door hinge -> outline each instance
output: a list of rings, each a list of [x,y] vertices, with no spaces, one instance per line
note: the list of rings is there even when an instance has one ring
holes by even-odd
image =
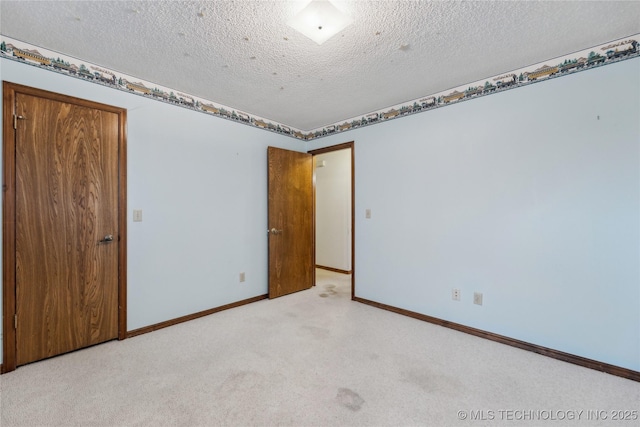
[[[17,329],[18,323],[18,315],[16,315],[18,314],[14,315],[14,329]]]

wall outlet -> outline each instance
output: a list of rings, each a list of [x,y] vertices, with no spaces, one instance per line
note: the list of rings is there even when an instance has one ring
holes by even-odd
[[[371,219],[371,209],[366,209],[365,212],[365,218],[367,219]]]
[[[133,212],[133,221],[136,222],[141,222],[142,220],[142,210],[140,209],[134,209]]]
[[[479,305],[483,305],[483,295],[482,293],[474,292],[474,298],[473,300],[474,304]]]
[[[245,282],[245,274],[246,273],[243,272],[239,273],[239,282]]]
[[[452,292],[452,299],[456,301],[460,301],[461,297],[461,291],[458,289],[453,289]]]

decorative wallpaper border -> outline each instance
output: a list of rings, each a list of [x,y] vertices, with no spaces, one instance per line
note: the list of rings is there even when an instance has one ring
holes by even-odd
[[[79,59],[13,39],[0,34],[0,58],[12,60],[87,81],[185,108],[278,133],[302,139],[300,130],[292,128],[284,124],[262,118],[258,116],[242,112],[231,107],[189,94],[182,93],[174,89],[166,87],[119,72],[108,69]]]
[[[0,35],[0,58],[17,61],[44,69],[171,104],[285,135],[302,140],[310,140],[361,127],[371,125],[485,96],[610,64],[640,56],[640,33],[597,46],[491,77],[398,104],[309,131],[305,131],[236,110],[231,107],[165,87],[52,51]]]

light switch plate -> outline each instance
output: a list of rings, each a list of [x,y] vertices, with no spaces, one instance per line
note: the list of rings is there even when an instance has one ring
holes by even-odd
[[[142,222],[142,210],[140,209],[134,209],[133,212],[133,221],[136,222]]]
[[[474,304],[479,305],[483,305],[483,294],[478,292],[474,292],[474,298],[473,300]]]

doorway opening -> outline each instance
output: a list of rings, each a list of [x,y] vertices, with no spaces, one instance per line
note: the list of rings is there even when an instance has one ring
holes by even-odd
[[[314,257],[317,277],[327,275],[323,272],[341,275],[351,282],[351,300],[355,296],[355,200],[354,141],[345,143],[308,152],[313,155],[314,181]],[[335,276],[336,280],[342,276]]]

